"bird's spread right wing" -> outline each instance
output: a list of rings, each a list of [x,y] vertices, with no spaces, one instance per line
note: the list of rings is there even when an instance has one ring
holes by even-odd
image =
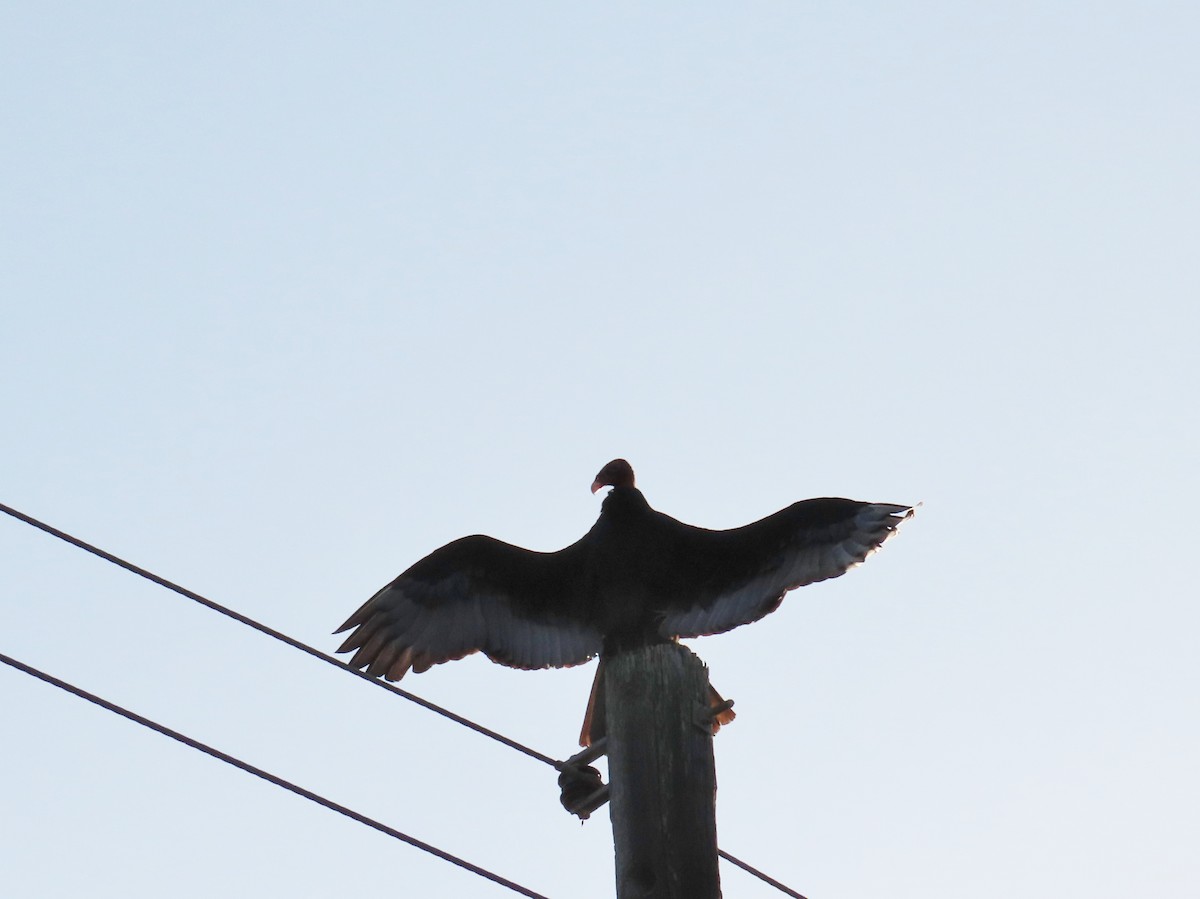
[[[534,552],[478,534],[456,540],[422,559],[374,595],[335,632],[352,631],[337,652],[356,651],[349,664],[374,676],[398,681],[410,669],[421,673],[431,666],[482,651],[492,660],[511,667],[529,669],[577,665],[600,653],[603,638],[595,628],[571,614],[571,595],[577,551],[572,546],[555,553]]]
[[[860,502],[838,498],[804,500],[750,525],[722,532],[689,528],[685,537],[682,531],[680,557],[689,560],[678,606],[665,610],[663,629],[665,635],[687,637],[716,634],[759,619],[777,608],[786,592],[805,585],[840,576],[876,550],[912,512],[911,506]]]

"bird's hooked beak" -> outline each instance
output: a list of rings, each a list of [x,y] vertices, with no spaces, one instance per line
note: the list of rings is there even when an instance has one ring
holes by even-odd
[[[633,470],[627,461],[623,459],[615,459],[603,467],[597,475],[591,487],[591,491],[594,495],[598,490],[605,486],[622,487],[633,487],[635,482]]]

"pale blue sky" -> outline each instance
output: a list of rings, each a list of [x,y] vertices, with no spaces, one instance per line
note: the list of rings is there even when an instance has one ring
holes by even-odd
[[[319,647],[334,649],[333,629],[376,588],[442,542],[477,531],[542,550],[566,545],[595,520],[590,478],[613,455],[629,457],[651,504],[695,525],[736,526],[814,494],[926,504],[898,540],[846,578],[798,591],[763,623],[693,644],[741,715],[716,741],[720,844],[815,899],[1190,896],[1200,893],[1200,653],[1191,561],[1197,454],[1200,12],[1172,3],[953,4],[484,4],[10,4],[0,10],[1,412],[0,499]],[[0,649],[555,898],[612,896],[611,833],[604,811],[582,828],[559,808],[553,772],[8,519],[0,521]],[[0,874],[6,894],[29,896],[509,895],[505,891],[4,668]],[[592,671],[513,672],[476,657],[405,680],[404,686],[559,758],[572,751]],[[780,895],[726,868],[726,897]]]

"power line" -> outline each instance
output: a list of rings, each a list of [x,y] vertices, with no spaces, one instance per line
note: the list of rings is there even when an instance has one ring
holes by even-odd
[[[55,537],[161,586],[320,660],[350,673],[503,744],[543,763],[559,769],[560,763],[548,756],[383,680],[372,677],[315,648],[132,563],[8,506],[0,502],[0,511]]]
[[[779,890],[789,896],[799,899],[807,899],[803,895],[795,891],[778,881],[723,850],[718,849],[718,855],[740,868]]]
[[[562,772],[571,769],[570,765],[535,750],[384,680],[372,677],[300,641],[65,532],[0,502],[0,511],[18,520],[193,601],[320,660],[417,704]],[[805,899],[801,894],[723,850],[718,850],[719,855],[733,864],[790,896]],[[103,700],[80,693],[85,698],[103,704]],[[188,739],[170,732],[169,735],[188,743]],[[60,686],[62,682],[48,681]],[[351,817],[358,815],[347,810]],[[75,690],[63,684],[64,689]]]
[[[216,749],[24,663],[0,653],[0,662],[83,699],[138,724],[155,731],[179,742],[356,821],[532,899],[549,899],[544,896],[440,849],[248,763]]]

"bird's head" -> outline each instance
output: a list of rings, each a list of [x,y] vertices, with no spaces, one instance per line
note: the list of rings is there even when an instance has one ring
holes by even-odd
[[[615,459],[604,466],[597,475],[591,487],[593,494],[605,486],[620,487],[633,487],[635,483],[635,476],[631,466],[625,459]]]

